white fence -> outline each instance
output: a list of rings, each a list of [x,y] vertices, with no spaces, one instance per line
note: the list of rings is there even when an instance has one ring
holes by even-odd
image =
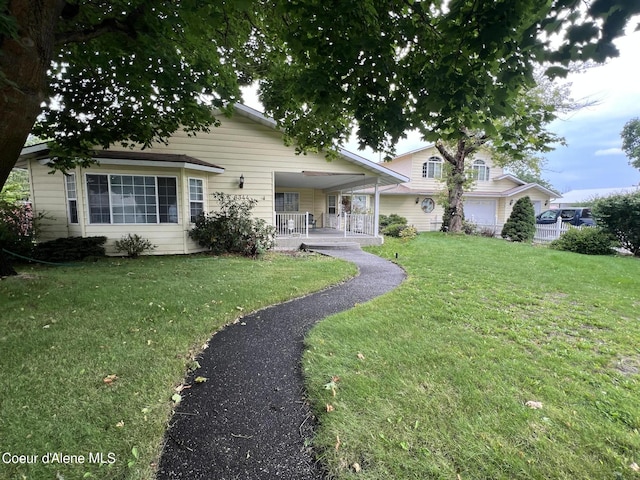
[[[343,225],[345,236],[354,235],[363,235],[374,236],[375,233],[374,228],[375,228],[374,221],[374,215],[370,214],[344,214]]]
[[[562,234],[566,232],[571,228],[575,228],[582,229],[581,225],[577,227],[564,222],[563,223],[561,218],[559,217],[557,222],[553,224],[536,224],[536,232],[534,238],[534,242],[547,243],[559,238]]]
[[[333,215],[323,215],[321,225],[326,228],[330,228],[341,232],[345,237],[350,236],[375,236],[375,219],[373,214],[343,214],[339,216]],[[275,223],[277,236],[283,236],[296,237],[294,236],[308,237],[310,230],[316,227],[313,215],[307,212],[305,213],[275,213]]]

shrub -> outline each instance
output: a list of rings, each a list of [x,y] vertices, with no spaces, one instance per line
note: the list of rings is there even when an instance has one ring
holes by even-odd
[[[157,247],[150,242],[150,241],[136,234],[133,235],[129,234],[127,236],[123,236],[122,239],[115,242],[115,248],[117,252],[126,252],[128,257],[135,258],[146,251],[152,251]]]
[[[517,200],[513,207],[513,209],[509,218],[502,229],[501,236],[516,242],[529,242],[533,240],[535,233],[535,214],[533,205],[527,195]]]
[[[614,243],[613,239],[609,233],[598,227],[589,227],[575,228],[571,227],[568,231],[564,233],[557,239],[550,243],[550,247],[554,249],[590,255],[609,255],[615,253],[613,249]]]
[[[596,199],[592,208],[592,212],[599,226],[617,239],[622,247],[628,250],[635,256],[640,256],[640,191],[629,194],[623,194],[613,195],[608,197]]]
[[[103,236],[94,236],[92,237],[65,237],[37,244],[34,253],[34,257],[41,260],[52,262],[76,261],[85,259],[105,256],[105,249],[103,245],[107,241],[107,237]]]
[[[465,234],[470,235],[476,235],[478,232],[478,226],[474,223],[470,221],[464,220],[463,219],[462,225],[462,229]]]
[[[407,226],[400,231],[399,236],[401,238],[407,240],[412,239],[416,237],[418,233],[416,228],[414,227],[416,226],[410,225],[412,226]]]
[[[36,233],[36,227],[31,207],[28,203],[23,204],[0,201],[0,247],[14,253],[25,256],[31,256],[33,251]]]
[[[396,214],[389,215],[379,215],[379,227],[382,229],[390,225],[394,224],[407,225],[408,221],[405,217],[400,216]]]
[[[397,224],[393,224],[389,225],[383,229],[382,230],[383,235],[385,235],[398,238],[400,237],[401,233],[407,226],[406,224],[401,224],[395,223]]]
[[[248,256],[254,256],[265,252],[275,246],[275,228],[266,224],[265,220],[251,218],[251,211],[257,203],[257,200],[243,196],[231,195],[218,192],[212,194],[220,206],[219,211],[208,214],[202,214],[196,219],[195,226],[189,233],[190,237],[204,247],[216,254],[229,253],[236,253]]]

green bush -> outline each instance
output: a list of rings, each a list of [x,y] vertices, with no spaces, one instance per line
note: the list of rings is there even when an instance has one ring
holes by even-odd
[[[598,227],[590,227],[574,228],[572,227],[558,238],[550,243],[550,247],[554,249],[590,255],[609,255],[615,253],[613,249],[614,241],[609,233]]]
[[[379,224],[380,230],[390,225],[394,224],[407,225],[408,221],[405,217],[400,216],[396,214],[389,215],[379,215]]]
[[[407,226],[400,231],[399,236],[401,238],[407,240],[415,238],[418,234],[417,230],[415,226],[411,225],[412,226]]]
[[[620,246],[628,250],[635,256],[640,256],[640,191],[629,194],[620,194],[598,199],[593,203],[592,212],[598,225],[607,232],[618,240]]]
[[[501,234],[502,237],[517,242],[528,242],[532,241],[535,235],[535,213],[533,205],[528,195],[517,200],[513,207],[511,214],[509,218],[503,227]]]
[[[392,224],[387,226],[383,229],[382,230],[382,234],[385,235],[398,238],[401,236],[401,232],[408,226],[405,224],[401,224],[395,223],[397,224]]]
[[[37,244],[35,249],[34,256],[36,259],[52,262],[60,262],[84,260],[85,259],[105,256],[105,249],[103,245],[107,241],[107,237],[103,236],[96,236],[92,237],[65,237]]]
[[[231,195],[218,192],[213,194],[220,207],[218,211],[207,214],[202,214],[196,219],[195,226],[189,233],[190,237],[200,245],[211,250],[213,254],[234,253],[249,256],[255,256],[275,247],[275,227],[268,225],[261,219],[252,219],[251,212],[258,200],[243,196]]]
[[[126,252],[128,257],[135,258],[146,251],[152,251],[157,247],[148,240],[136,234],[133,235],[129,234],[127,236],[123,236],[122,239],[115,242],[115,248],[117,252]]]

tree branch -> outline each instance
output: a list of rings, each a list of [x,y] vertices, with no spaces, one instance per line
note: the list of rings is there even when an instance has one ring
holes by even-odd
[[[126,35],[132,39],[136,39],[138,34],[134,26],[137,20],[144,15],[145,4],[142,4],[125,17],[121,18],[107,18],[96,24],[80,30],[73,30],[56,33],[54,42],[57,46],[66,45],[72,43],[77,43],[86,42],[109,33],[120,33]]]

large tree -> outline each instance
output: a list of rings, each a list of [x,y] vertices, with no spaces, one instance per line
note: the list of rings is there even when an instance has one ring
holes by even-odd
[[[90,1],[86,0],[0,0],[0,188],[4,183],[39,115],[35,131],[43,138],[54,138],[60,164],[69,166],[75,156],[82,158],[93,145],[106,147],[116,142],[149,145],[152,141],[165,139],[180,127],[195,132],[215,124],[210,105],[223,108],[240,99],[239,86],[251,82],[254,60],[260,56],[260,36],[255,34],[262,4],[253,1],[137,0]]]
[[[491,140],[492,147],[517,162],[534,151],[545,151],[557,138],[545,129],[556,113],[548,105],[526,95],[535,86],[534,68],[545,62],[551,75],[566,73],[571,61],[603,60],[618,53],[611,42],[623,29],[632,15],[640,11],[640,2],[624,0],[597,0],[585,3],[580,0],[501,0],[490,2],[470,0],[441,1],[365,0],[347,6],[333,2],[289,2],[279,6],[287,27],[281,47],[270,63],[271,71],[261,83],[262,98],[267,110],[303,148],[330,149],[345,140],[355,127],[361,145],[391,153],[396,142],[407,130],[418,129],[426,141],[434,141],[449,164],[449,206],[450,230],[457,231],[461,224],[465,158]]]

